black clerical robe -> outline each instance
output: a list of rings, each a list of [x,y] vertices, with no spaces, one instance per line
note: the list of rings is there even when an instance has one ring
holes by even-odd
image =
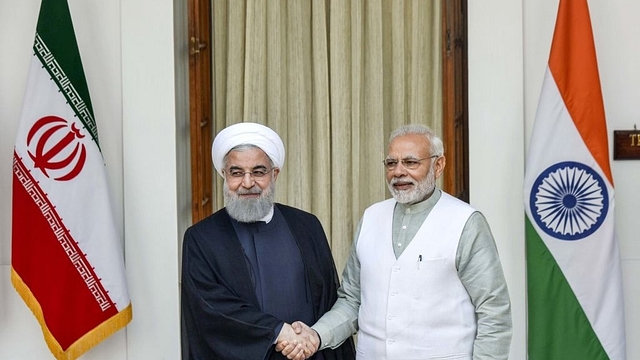
[[[237,235],[226,210],[222,209],[191,227],[185,233],[183,246],[182,275],[182,308],[185,331],[183,344],[190,360],[221,359],[255,360],[270,359],[286,359],[279,353],[275,352],[273,342],[277,335],[275,331],[280,328],[282,320],[261,311],[253,285],[249,266]],[[304,211],[280,204],[276,204],[277,209],[281,212],[298,246],[309,286],[315,321],[331,308],[337,298],[338,277],[324,230],[316,217]],[[348,339],[342,346],[335,350],[322,350],[324,360],[347,360],[356,358],[352,339]]]

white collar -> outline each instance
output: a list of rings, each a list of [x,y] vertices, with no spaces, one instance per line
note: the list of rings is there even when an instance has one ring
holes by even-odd
[[[272,220],[274,213],[274,207],[272,206],[268,214],[264,217],[259,220],[264,222],[268,223]]]

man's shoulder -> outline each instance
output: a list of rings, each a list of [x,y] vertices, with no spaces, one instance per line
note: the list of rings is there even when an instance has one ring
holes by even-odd
[[[368,207],[365,211],[372,209],[389,207],[393,208],[396,204],[396,200],[394,198],[390,198],[385,200],[384,200],[374,203]]]
[[[190,226],[185,231],[183,237],[183,245],[185,248],[190,247],[195,247],[212,249],[220,245],[225,243],[225,239],[233,236],[233,226],[225,209],[223,208]]]
[[[478,212],[478,210],[468,203],[453,196],[443,191],[441,191],[441,196],[438,202],[447,203],[464,208],[473,213],[474,212]]]
[[[287,205],[286,205],[279,203],[275,203],[274,205],[278,208],[285,217],[290,216],[314,217],[316,216],[311,213],[306,211],[298,208]]]
[[[278,203],[274,205],[280,212],[285,220],[293,231],[309,231],[313,233],[324,231],[321,223],[317,216],[311,213],[301,209]]]
[[[196,230],[194,229],[202,230],[213,227],[231,225],[229,216],[225,209],[226,208],[222,208],[217,211],[192,225],[187,230]]]

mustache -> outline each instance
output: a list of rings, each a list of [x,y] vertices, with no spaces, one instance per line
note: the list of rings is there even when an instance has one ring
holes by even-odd
[[[255,194],[261,194],[263,190],[256,186],[255,186],[250,189],[238,188],[240,189],[236,190],[236,194],[240,195]]]
[[[416,185],[416,181],[412,180],[413,179],[406,177],[402,177],[404,178],[393,178],[388,184],[392,186],[395,185],[399,183],[408,183],[414,185]]]

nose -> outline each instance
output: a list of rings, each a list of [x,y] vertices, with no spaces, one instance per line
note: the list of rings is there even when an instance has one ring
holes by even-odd
[[[392,171],[394,177],[402,177],[408,174],[407,173],[405,166],[401,163],[403,162],[399,162],[396,166]]]
[[[243,177],[242,180],[242,186],[247,189],[248,189],[252,188],[255,184],[255,181],[253,177],[250,172],[246,172]]]

